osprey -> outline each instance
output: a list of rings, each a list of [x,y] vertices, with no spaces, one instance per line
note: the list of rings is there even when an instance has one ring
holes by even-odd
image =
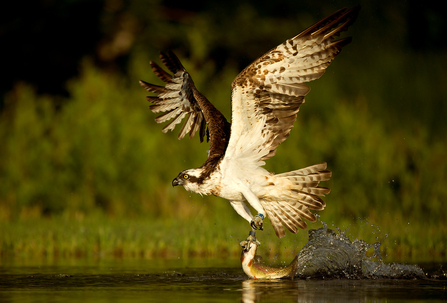
[[[326,169],[326,162],[304,168],[276,175],[263,169],[264,161],[274,156],[277,148],[289,135],[300,107],[310,89],[305,83],[320,78],[336,55],[350,42],[352,38],[336,39],[342,31],[347,30],[358,14],[359,7],[350,10],[342,9],[327,17],[263,55],[243,70],[232,83],[232,124],[228,123],[224,116],[197,90],[191,77],[174,54],[170,51],[160,53],[161,62],[174,74],[169,74],[154,62],[150,62],[153,71],[166,85],[160,86],[140,81],[142,87],[159,96],[147,96],[148,101],[154,103],[149,108],[155,113],[166,112],[155,119],[158,124],[171,120],[162,130],[166,133],[186,118],[177,138],[182,139],[188,132],[191,139],[198,131],[202,143],[207,127],[210,147],[206,161],[201,167],[182,171],[172,182],[172,186],[181,185],[187,190],[203,195],[214,195],[228,200],[237,213],[247,220],[254,229],[263,229],[263,218],[269,218],[277,236],[281,239],[285,234],[283,226],[293,233],[297,232],[298,228],[305,229],[307,225],[303,218],[314,223],[317,217],[309,210],[323,210],[326,204],[320,197],[329,193],[330,189],[319,186],[320,181],[330,180],[331,172]],[[259,213],[253,216],[246,202],[247,202]]]

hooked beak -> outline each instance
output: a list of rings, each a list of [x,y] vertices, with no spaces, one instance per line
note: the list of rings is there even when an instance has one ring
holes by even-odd
[[[174,187],[180,185],[180,182],[177,177],[172,181],[172,186]]]

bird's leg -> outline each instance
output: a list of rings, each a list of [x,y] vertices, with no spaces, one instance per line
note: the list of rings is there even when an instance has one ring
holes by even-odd
[[[250,223],[252,230],[263,230],[263,219],[265,218],[263,214],[260,213],[253,217],[253,218]]]
[[[250,211],[250,210],[247,206],[243,201],[230,201],[231,206],[234,208],[237,213],[249,222],[252,220],[253,216]]]
[[[265,211],[261,204],[260,200],[258,198],[249,188],[245,188],[242,192],[244,196],[251,206],[253,206],[258,213],[256,216],[254,216],[250,222],[250,224],[253,230],[263,230],[263,220],[265,217]]]

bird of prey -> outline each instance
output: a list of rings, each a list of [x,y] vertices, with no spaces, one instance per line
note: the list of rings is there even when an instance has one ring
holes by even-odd
[[[301,169],[279,174],[272,173],[263,168],[264,161],[274,156],[279,145],[288,138],[300,107],[310,89],[305,83],[320,78],[334,58],[352,38],[338,38],[354,21],[359,11],[357,7],[352,9],[341,9],[313,25],[264,54],[243,70],[233,81],[231,98],[232,114],[231,125],[226,119],[196,88],[190,75],[172,51],[160,52],[161,61],[173,75],[167,72],[154,62],[150,62],[153,71],[166,85],[160,86],[140,81],[141,86],[158,96],[147,96],[148,101],[153,103],[150,107],[153,113],[166,112],[156,118],[156,122],[161,123],[171,120],[163,129],[165,133],[171,130],[185,118],[185,122],[179,132],[178,139],[182,139],[187,133],[191,139],[198,130],[201,143],[206,134],[210,142],[208,157],[201,167],[182,171],[172,182],[172,186],[181,185],[187,190],[203,195],[214,195],[228,200],[237,213],[248,221],[254,229],[263,229],[263,219],[268,216],[278,238],[282,238],[285,234],[283,226],[293,233],[308,226],[303,219],[315,223],[317,217],[309,210],[324,210],[325,204],[321,197],[329,193],[330,189],[319,186],[320,181],[330,180],[331,172],[326,169],[326,163],[315,164]],[[257,215],[253,216],[246,202],[257,211]]]

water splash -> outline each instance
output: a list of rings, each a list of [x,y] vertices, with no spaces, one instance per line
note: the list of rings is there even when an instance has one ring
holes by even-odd
[[[325,223],[323,227],[317,230],[309,230],[309,241],[298,254],[298,264],[296,274],[297,277],[308,278],[312,277],[325,278],[344,278],[351,279],[374,278],[425,278],[424,273],[420,267],[416,265],[396,264],[397,263],[385,264],[382,259],[380,253],[380,243],[369,244],[362,240],[357,240],[351,241],[347,235],[338,228],[338,232],[327,228]],[[371,257],[367,257],[365,253],[372,248],[375,251]],[[373,261],[374,258],[379,261]]]

